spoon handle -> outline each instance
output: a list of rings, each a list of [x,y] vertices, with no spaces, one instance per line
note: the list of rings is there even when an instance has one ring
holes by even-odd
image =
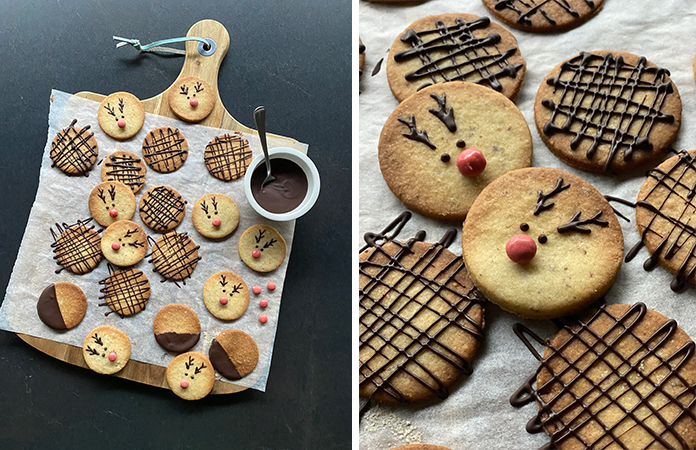
[[[265,128],[265,115],[266,111],[264,106],[260,106],[255,109],[254,114],[254,118],[264,154],[267,167],[267,173],[270,174],[270,168],[268,151]]]

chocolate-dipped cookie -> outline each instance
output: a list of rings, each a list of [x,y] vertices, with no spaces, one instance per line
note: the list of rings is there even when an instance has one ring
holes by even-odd
[[[37,303],[37,310],[39,317],[43,323],[52,328],[58,330],[68,330],[78,325],[84,317],[87,309],[87,300],[83,291],[75,284],[67,282],[57,282],[46,287],[41,294]]]
[[[156,315],[153,322],[153,330],[157,343],[163,348],[168,351],[178,353],[184,352],[190,349],[199,341],[201,329],[200,322],[195,312],[187,306],[182,304],[170,304],[161,308]]]
[[[216,371],[226,378],[233,380],[239,379],[247,375],[253,371],[258,362],[259,354],[257,345],[254,339],[246,333],[240,330],[226,330],[219,334],[212,342],[209,351],[209,357]]]

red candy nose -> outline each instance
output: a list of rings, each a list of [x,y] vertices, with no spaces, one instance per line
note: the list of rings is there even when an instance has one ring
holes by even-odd
[[[196,98],[192,98],[191,100],[190,98],[190,104],[193,108],[194,107],[198,106],[198,100]]]
[[[226,305],[228,303],[228,299],[227,298],[223,296],[224,297],[220,297],[219,301],[222,305]]]
[[[180,383],[180,387],[184,389],[185,389],[189,387],[189,382],[186,380],[182,380]]]
[[[252,252],[252,256],[255,258],[259,258],[261,255],[260,251],[258,250],[253,250]]]
[[[113,351],[109,353],[108,357],[109,361],[113,362],[114,361],[117,359],[117,356],[116,352]]]
[[[119,128],[125,128],[126,126],[126,121],[123,119],[119,119],[117,123]]]
[[[118,215],[119,214],[117,209],[114,208],[109,211],[109,215],[113,218],[116,218]]]
[[[461,174],[468,177],[475,177],[482,173],[485,168],[487,163],[485,158],[480,150],[472,148],[468,148],[461,152],[457,159],[457,166]]]
[[[114,251],[115,251],[119,250],[121,246],[119,242],[113,242],[111,246]]]
[[[521,264],[527,264],[534,258],[537,248],[535,241],[530,237],[526,235],[520,234],[510,238],[506,245],[506,252],[509,258],[514,262]]]
[[[221,224],[221,219],[217,218],[214,218],[212,221],[212,225],[216,227],[219,227]]]

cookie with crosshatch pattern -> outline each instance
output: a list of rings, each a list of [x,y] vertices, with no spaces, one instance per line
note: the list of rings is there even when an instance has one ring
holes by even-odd
[[[151,131],[144,139],[142,146],[142,152],[145,162],[154,170],[161,173],[170,173],[179,169],[184,163],[188,156],[188,143],[184,136],[178,129],[169,127],[160,127]]]
[[[61,224],[55,223],[56,230],[50,229],[54,241],[51,245],[55,254],[54,259],[62,268],[55,271],[58,273],[64,269],[76,274],[84,274],[90,272],[98,265],[102,258],[102,254],[100,246],[101,238],[99,231],[95,230],[95,226],[89,224],[93,219],[88,219],[69,225],[65,223]]]
[[[485,299],[474,286],[460,257],[446,249],[456,237],[456,230],[450,229],[438,243],[424,243],[425,232],[421,231],[405,242],[392,239],[410,217],[410,213],[404,213],[379,234],[366,234],[367,247],[359,254],[359,396],[390,403],[407,403],[435,396],[446,398],[449,388],[462,374],[471,374],[471,363],[483,338]]]
[[[563,31],[578,26],[595,15],[602,9],[605,0],[483,0],[484,6],[497,18],[508,25],[522,30],[534,32],[546,32]]]
[[[102,181],[118,181],[128,186],[134,194],[138,192],[144,184],[145,175],[148,170],[143,160],[133,153],[124,150],[120,150],[108,155],[102,163],[101,172]]]
[[[462,222],[479,193],[492,181],[511,170],[529,166],[532,162],[532,137],[525,118],[513,102],[503,95],[485,87],[465,82],[456,81],[427,87],[400,103],[387,120],[381,132],[378,147],[380,170],[389,188],[409,209],[435,219]],[[459,170],[458,157],[471,148],[479,150],[486,162],[482,172],[474,176],[465,175]]]
[[[212,141],[207,144],[204,155],[204,159],[206,167],[211,175],[223,181],[232,181],[244,176],[248,166],[252,158],[252,153],[247,139],[244,139],[240,133],[236,132],[225,134],[215,137]]]
[[[98,283],[104,286],[100,291],[102,295],[99,298],[104,301],[98,306],[107,306],[113,311],[107,312],[106,315],[114,312],[121,316],[128,316],[136,314],[144,309],[148,302],[151,294],[150,285],[148,278],[141,270],[134,268],[119,270],[114,270],[109,266],[110,275],[105,279]]]
[[[97,161],[99,149],[93,132],[89,131],[92,126],[88,125],[82,128],[76,127],[77,119],[74,119],[68,127],[57,133],[51,144],[49,155],[52,161],[51,167],[56,167],[68,175],[84,175],[90,170]]]
[[[98,112],[98,122],[101,128],[106,134],[115,139],[124,140],[135,136],[140,130],[144,124],[145,114],[144,108],[139,99],[132,94],[125,92],[116,92],[104,98],[99,107]]]
[[[593,449],[696,449],[696,360],[694,343],[675,321],[647,308],[642,302],[631,305],[620,304],[604,305],[587,312],[578,318],[569,318],[559,332],[546,343],[543,355],[534,354],[540,362],[539,368],[509,400],[515,407],[536,401],[539,408],[535,418],[528,423],[527,430],[532,433],[546,431],[552,440],[545,448],[556,448],[560,450]],[[533,346],[520,331],[541,343],[545,342],[518,323],[515,330],[531,350]]]
[[[168,103],[173,112],[181,119],[188,122],[198,122],[206,118],[212,111],[218,98],[214,88],[207,82],[203,79],[195,76],[188,76],[177,81],[168,92]]]
[[[481,84],[500,92],[510,99],[514,99],[519,91],[524,80],[526,63],[522,57],[514,36],[488,18],[467,14],[450,13],[425,17],[414,22],[396,38],[389,51],[387,62],[387,77],[391,90],[400,102],[428,85],[457,80]]]
[[[198,252],[199,246],[185,233],[180,233],[172,231],[158,238],[152,248],[151,257],[150,261],[153,265],[153,270],[166,279],[178,281],[183,280],[191,275],[200,259]]]
[[[144,224],[156,232],[166,232],[172,230],[178,226],[184,218],[186,209],[186,202],[176,190],[168,186],[160,185],[151,188],[142,195],[139,205],[139,215]]]
[[[659,67],[642,57],[623,52],[595,51],[580,53],[560,63],[549,73],[537,92],[534,108],[535,121],[539,134],[546,145],[562,162],[579,169],[594,172],[621,173],[652,165],[663,158],[666,150],[674,140],[680,127],[682,104],[677,88],[669,77],[669,71]]]

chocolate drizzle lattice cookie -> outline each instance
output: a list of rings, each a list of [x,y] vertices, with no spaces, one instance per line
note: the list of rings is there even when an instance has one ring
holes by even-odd
[[[484,4],[493,15],[510,26],[527,31],[540,32],[562,31],[579,25],[595,15],[602,7],[605,0],[483,0]]]
[[[135,268],[113,271],[109,266],[110,276],[98,283],[104,286],[100,291],[103,295],[99,298],[104,301],[98,306],[108,306],[112,311],[106,313],[108,316],[111,312],[115,312],[121,316],[128,316],[133,315],[143,310],[148,302],[150,297],[150,285],[149,281],[143,272]]]
[[[238,132],[231,134],[226,134],[215,137],[206,147],[204,157],[205,164],[210,174],[219,179],[225,181],[231,181],[239,178],[245,175],[248,166],[252,158],[252,154],[248,140],[243,138]]]
[[[138,192],[144,184],[144,180],[147,169],[142,160],[134,154],[125,150],[121,150],[113,153],[105,158],[102,164],[101,173],[102,181],[118,181],[128,186],[134,194]]]
[[[520,54],[515,37],[503,28],[491,22],[489,18],[466,14],[456,14],[452,13],[425,17],[411,24],[392,44],[387,62],[387,77],[391,89],[397,100],[402,101],[417,91],[432,84],[457,80],[481,84],[500,92],[513,100],[519,91],[525,75],[525,62]]]
[[[536,126],[543,141],[556,156],[568,165],[587,171],[618,173],[632,170],[655,163],[664,156],[664,152],[675,139],[681,123],[681,100],[676,87],[671,81],[667,70],[656,66],[643,58],[626,52],[583,52],[561,63],[552,70],[540,87],[535,100],[534,111]]]
[[[153,264],[154,270],[166,279],[175,280],[183,280],[191,275],[197,264],[200,259],[198,252],[199,247],[194,242],[186,233],[179,233],[172,231],[160,237],[153,245],[150,262]]]
[[[405,212],[380,234],[366,234],[367,247],[359,254],[359,365],[360,395],[377,401],[406,403],[436,396],[443,398],[448,397],[448,387],[462,375],[472,373],[471,362],[483,338],[484,312],[485,299],[473,285],[461,259],[446,249],[454,240],[457,232],[451,228],[438,243],[422,243],[425,234],[422,230],[414,238],[404,242],[393,240],[411,215]]]
[[[151,188],[142,195],[139,205],[139,213],[143,223],[156,232],[165,232],[173,229],[180,224],[184,217],[185,213],[185,206],[186,202],[176,190],[168,186],[160,185]]]
[[[76,274],[84,274],[89,272],[95,268],[101,260],[102,256],[101,247],[101,238],[98,231],[94,229],[94,225],[89,225],[92,219],[88,219],[72,225],[68,225],[64,223],[61,225],[56,223],[56,232],[51,228],[51,233],[55,242],[51,245],[55,254],[54,259],[63,268],[56,270],[56,274],[65,269]]]
[[[696,361],[694,343],[674,321],[639,304],[633,305],[605,305],[566,325],[550,340],[543,340],[518,323],[514,330],[530,350],[534,349],[524,333],[546,347],[542,355],[534,353],[540,364],[536,372],[510,399],[514,407],[536,401],[540,410],[527,426],[529,433],[547,432],[552,441],[545,448],[556,448],[560,450],[591,449],[652,449],[691,450],[696,448]]]
[[[170,173],[176,171],[183,165],[187,158],[188,154],[188,144],[182,133],[177,129],[173,129],[169,127],[160,127],[150,132],[145,138],[142,145],[143,156],[148,166],[157,172],[166,173]]]
[[[96,162],[98,157],[98,146],[93,133],[89,132],[90,124],[82,128],[76,127],[77,119],[74,119],[69,126],[58,133],[53,140],[51,144],[50,157],[53,162],[51,167],[57,167],[62,171],[70,175],[75,175],[86,174],[93,166]]]

